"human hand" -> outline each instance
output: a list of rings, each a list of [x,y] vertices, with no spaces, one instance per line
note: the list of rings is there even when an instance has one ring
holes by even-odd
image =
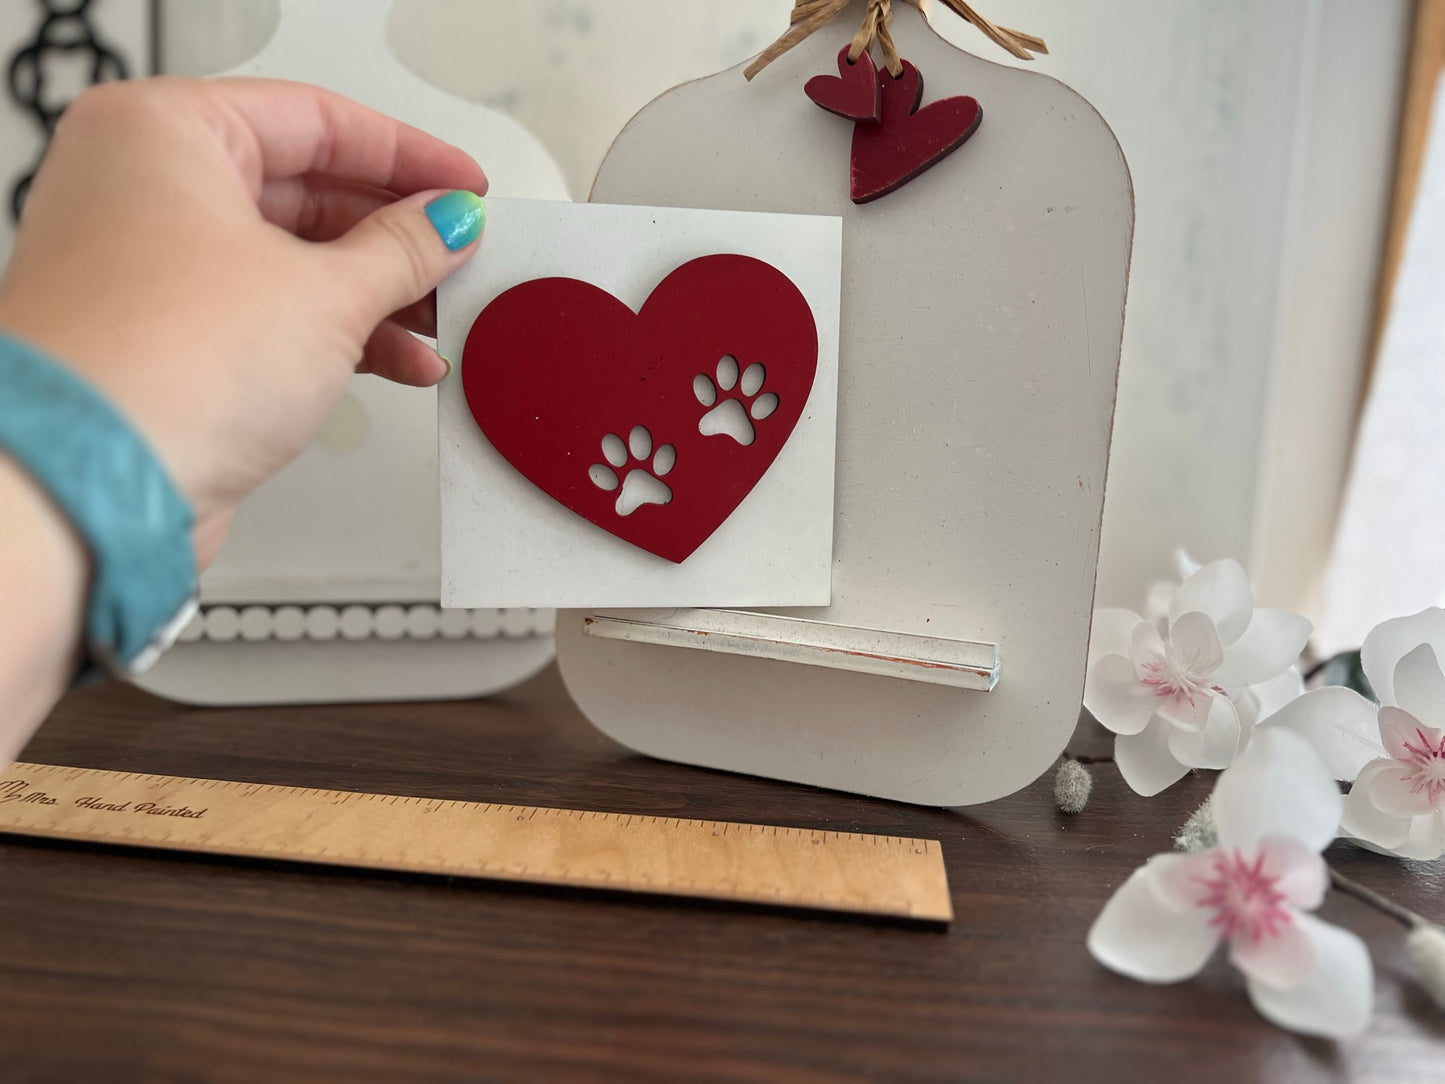
[[[196,553],[202,568],[216,554],[237,502],[303,450],[359,370],[421,387],[437,383],[447,365],[407,330],[434,335],[436,283],[473,254],[481,201],[459,195],[425,211],[446,190],[485,193],[484,172],[464,152],[346,99],[314,87],[269,80],[193,80],[166,78],[105,85],[85,92],[66,110],[30,191],[0,295],[0,326],[72,366],[110,397],[148,439],[196,511]]]

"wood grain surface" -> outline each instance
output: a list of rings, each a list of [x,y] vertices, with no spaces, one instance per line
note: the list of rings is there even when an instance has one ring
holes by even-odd
[[[630,754],[586,725],[550,671],[503,699],[444,704],[209,710],[174,707],[126,687],[99,687],[68,697],[24,753],[26,759],[58,764],[537,805],[556,805],[938,838],[949,868],[956,919],[947,930],[667,900],[0,839],[0,1080],[19,1081],[841,1080],[1341,1080],[1402,1082],[1445,1080],[1445,1016],[1413,985],[1397,925],[1351,899],[1333,894],[1321,913],[1367,938],[1377,965],[1376,1018],[1364,1039],[1341,1045],[1291,1036],[1264,1023],[1248,1005],[1239,976],[1218,959],[1194,982],[1164,989],[1132,983],[1099,968],[1084,951],[1084,932],[1107,896],[1142,859],[1157,851],[1212,784],[1200,776],[1149,802],[1128,793],[1107,765],[1095,769],[1096,795],[1085,815],[1069,819],[1055,812],[1047,779],[1012,797],[964,811],[931,810],[656,762]],[[1445,918],[1445,863],[1408,866],[1338,845],[1330,857],[1345,872],[1436,918]],[[1108,748],[1092,727],[1074,739],[1084,753]]]

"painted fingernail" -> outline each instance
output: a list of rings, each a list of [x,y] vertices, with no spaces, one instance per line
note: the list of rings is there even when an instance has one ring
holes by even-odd
[[[457,190],[438,197],[426,205],[425,211],[432,224],[449,250],[456,251],[474,242],[480,235],[485,224],[486,212],[485,205],[481,197],[469,191]]]
[[[443,378],[444,379],[451,376],[454,370],[453,364],[450,358],[445,355],[438,354],[446,367],[446,371]]]

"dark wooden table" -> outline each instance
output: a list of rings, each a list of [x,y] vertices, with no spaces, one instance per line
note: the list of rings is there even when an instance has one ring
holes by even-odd
[[[1239,976],[1218,957],[1198,980],[1177,987],[1145,987],[1102,970],[1086,953],[1083,936],[1107,895],[1149,854],[1168,848],[1171,832],[1213,785],[1200,776],[1149,802],[1130,794],[1107,765],[1096,769],[1095,799],[1082,817],[1057,814],[1047,779],[1008,799],[962,811],[931,810],[657,762],[632,755],[588,726],[550,672],[494,702],[232,710],[186,710],[123,687],[100,687],[67,698],[24,753],[29,761],[440,797],[750,821],[939,838],[946,856],[957,918],[947,932],[708,904],[79,847],[0,837],[0,1079],[7,1081],[448,1081],[478,1079],[1000,1080],[1219,1081],[1318,1079],[1445,1081],[1445,1016],[1413,985],[1398,926],[1349,898],[1332,895],[1321,914],[1364,935],[1377,960],[1376,1014],[1368,1036],[1346,1045],[1303,1039],[1269,1027],[1248,1005]],[[1347,873],[1432,916],[1445,918],[1445,863],[1409,867],[1339,845],[1330,857]],[[1081,729],[1075,748],[1107,749],[1100,735]]]

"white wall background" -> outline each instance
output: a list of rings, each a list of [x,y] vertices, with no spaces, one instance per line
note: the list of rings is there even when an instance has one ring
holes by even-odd
[[[1134,177],[1137,221],[1100,563],[1099,602],[1138,604],[1148,581],[1171,572],[1170,550],[1181,544],[1202,560],[1232,555],[1247,564],[1263,598],[1314,615],[1351,443],[1388,199],[1410,7],[1406,0],[1182,0],[1113,0],[1107,5],[1051,0],[988,0],[990,18],[1046,36],[1052,51],[1036,67],[1069,83],[1091,100],[1115,129]],[[977,50],[977,35],[940,17],[934,20],[959,45]]]
[[[1424,163],[1394,293],[1392,308],[1375,369],[1326,588],[1326,608],[1317,641],[1328,650],[1356,646],[1378,622],[1445,603],[1445,444],[1441,440],[1441,420],[1445,413],[1445,311],[1441,303],[1441,285],[1445,278],[1445,80],[1437,84]]]
[[[1407,0],[1177,0],[1113,0],[1107,5],[1066,0],[981,0],[985,15],[1048,39],[1053,53],[1034,66],[1082,91],[1114,127],[1132,169],[1138,205],[1134,260],[1101,559],[1100,603],[1141,604],[1147,582],[1169,572],[1171,550],[1182,543],[1201,559],[1232,555],[1251,562],[1265,598],[1311,611],[1331,532],[1353,421],[1385,205],[1409,7]],[[580,198],[611,139],[632,113],[668,87],[750,57],[785,28],[790,0],[736,0],[665,4],[650,0],[537,0],[531,3],[397,0],[389,26],[399,59],[439,86],[514,114],[548,145]],[[200,74],[229,67],[260,47],[275,21],[275,0],[167,0],[162,51],[168,70]],[[1009,59],[945,10],[933,21],[952,41],[984,57]],[[845,40],[852,26],[826,32]]]

